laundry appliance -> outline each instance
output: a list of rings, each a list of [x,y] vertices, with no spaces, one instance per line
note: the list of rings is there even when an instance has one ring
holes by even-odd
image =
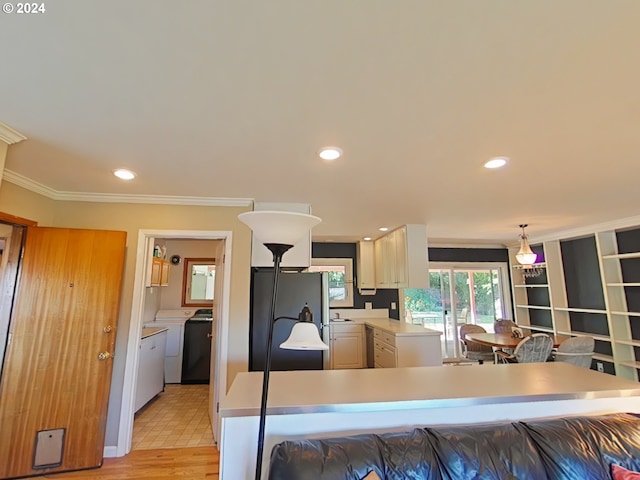
[[[145,323],[143,327],[158,327],[167,328],[167,339],[164,366],[165,378],[165,383],[181,383],[184,343],[185,322],[196,314],[196,309],[182,308],[184,309],[174,309],[158,310],[154,321]]]

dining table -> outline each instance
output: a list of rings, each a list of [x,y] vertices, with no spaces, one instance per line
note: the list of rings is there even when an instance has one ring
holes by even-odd
[[[514,349],[523,338],[519,338],[513,337],[511,333],[467,333],[464,339],[480,344],[502,349]],[[570,337],[569,336],[555,335],[548,335],[553,339],[554,348],[558,347],[560,343]]]

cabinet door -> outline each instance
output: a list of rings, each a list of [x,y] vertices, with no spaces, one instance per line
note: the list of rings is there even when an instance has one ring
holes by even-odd
[[[360,241],[357,245],[357,287],[360,289],[376,289],[375,276],[374,249],[374,242],[366,241]]]
[[[161,260],[161,265],[160,286],[168,286],[169,280],[170,263],[165,260]]]
[[[332,369],[340,369],[363,368],[363,340],[361,334],[334,334],[331,343],[331,363]]]
[[[151,273],[150,286],[159,286],[160,284],[162,269],[162,259],[155,257],[152,260],[152,266]]]
[[[393,238],[393,246],[395,262],[394,281],[397,288],[406,287],[407,285],[407,244],[406,229],[403,227],[394,231]]]

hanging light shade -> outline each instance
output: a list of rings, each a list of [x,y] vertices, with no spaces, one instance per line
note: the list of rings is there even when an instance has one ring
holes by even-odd
[[[280,344],[280,348],[291,350],[328,350],[329,348],[320,338],[318,329],[315,324],[306,322],[297,322],[293,327],[289,338],[284,342]]]
[[[253,232],[254,236],[262,243],[294,245],[299,241],[316,225],[321,222],[320,218],[312,215],[294,212],[276,211],[268,211],[252,211],[243,213],[238,216],[239,220],[249,226]]]
[[[522,229],[520,248],[516,255],[516,259],[520,264],[525,266],[535,264],[538,255],[532,251],[527,239],[524,228],[528,225],[524,224],[519,225]]]

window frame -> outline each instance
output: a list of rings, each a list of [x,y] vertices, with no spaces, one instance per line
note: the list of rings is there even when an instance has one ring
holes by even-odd
[[[213,307],[215,304],[215,287],[214,290],[214,297],[212,300],[198,299],[193,300],[190,295],[191,289],[192,272],[193,266],[202,265],[212,266],[216,267],[216,258],[184,258],[183,263],[184,267],[183,271],[182,294],[182,298],[181,307]],[[215,267],[214,269],[214,276],[215,274]]]
[[[353,271],[353,259],[348,257],[340,257],[336,258],[312,258],[310,267],[307,271],[313,271],[311,267],[332,267],[333,266],[344,267],[345,271],[345,283],[344,281],[346,297],[344,300],[330,300],[328,305],[332,308],[349,307],[354,307]]]

